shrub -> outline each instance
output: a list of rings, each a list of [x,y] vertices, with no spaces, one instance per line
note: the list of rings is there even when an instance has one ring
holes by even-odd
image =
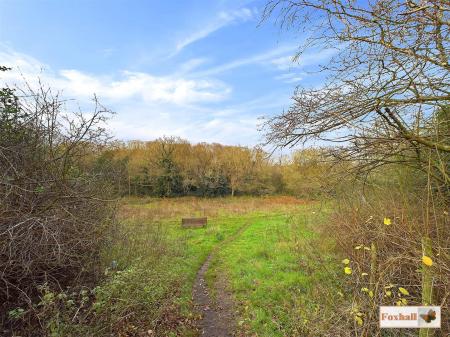
[[[447,252],[450,243],[448,233],[449,223],[447,190],[418,171],[409,169],[401,164],[373,172],[369,178],[363,182],[357,180],[341,189],[330,231],[339,246],[344,258],[339,276],[344,285],[344,294],[348,308],[341,313],[349,317],[347,328],[339,328],[364,336],[380,336],[381,332],[378,326],[378,306],[383,305],[441,305],[444,313],[448,308],[447,300],[450,293],[450,260]],[[397,332],[393,330],[388,336],[412,336],[417,334],[414,330]],[[443,319],[441,334],[446,335],[450,327]],[[427,295],[426,287],[432,288],[432,296]],[[426,248],[426,242],[431,242],[430,249]]]
[[[111,191],[103,176],[103,170],[93,166],[88,158],[92,158],[108,139],[102,126],[108,112],[95,99],[95,109],[89,116],[79,112],[71,113],[65,110],[65,102],[41,86],[37,91],[28,86],[26,90],[1,89],[2,107],[0,114],[0,282],[0,323],[11,331],[37,325],[45,327],[44,319],[38,314],[43,302],[49,301],[39,289],[45,287],[47,295],[71,285],[78,285],[93,279],[98,265],[98,258],[107,226],[113,219],[114,209],[108,199]],[[36,330],[30,335],[40,332]]]

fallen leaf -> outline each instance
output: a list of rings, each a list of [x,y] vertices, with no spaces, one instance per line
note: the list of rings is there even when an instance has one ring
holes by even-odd
[[[423,265],[424,263],[427,266],[431,267],[433,263],[433,260],[429,257],[424,255],[422,258]]]
[[[399,290],[401,294],[406,295],[406,296],[410,294],[409,293],[405,288],[401,287],[399,287],[398,290]]]

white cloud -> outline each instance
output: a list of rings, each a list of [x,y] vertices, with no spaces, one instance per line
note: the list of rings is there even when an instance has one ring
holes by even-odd
[[[183,74],[188,73],[209,61],[207,58],[193,58],[181,64],[180,68],[177,72],[177,74]]]
[[[301,73],[293,72],[291,73],[286,73],[276,76],[275,79],[283,81],[285,83],[297,83],[303,80],[306,74],[302,72]]]
[[[195,143],[202,142],[229,144],[238,145],[238,144],[255,145],[259,140],[259,136],[257,128],[259,121],[256,117],[242,115],[224,116],[215,116],[212,109],[204,109],[192,107],[181,112],[160,105],[156,106],[129,106],[121,110],[115,118],[109,122],[109,127],[115,135],[120,135],[120,139],[129,140],[135,139],[144,140],[150,140],[161,137],[165,135],[176,136],[183,138]],[[133,110],[133,118],[124,119],[123,117]]]
[[[95,75],[73,69],[56,70],[29,56],[10,50],[0,52],[0,64],[17,68],[19,66],[23,76],[17,70],[0,73],[0,88],[3,83],[22,85],[24,79],[35,84],[38,76],[43,83],[55,90],[62,90],[64,98],[76,99],[82,107],[89,107],[90,99],[95,92],[104,105],[117,113],[108,123],[108,127],[112,134],[119,139],[128,140],[134,139],[149,140],[166,135],[180,136],[193,142],[217,142],[227,144],[254,145],[261,139],[257,127],[260,122],[257,117],[279,111],[289,100],[290,90],[285,93],[276,90],[271,94],[267,94],[255,99],[233,104],[227,103],[232,91],[230,86],[209,76],[199,78],[192,76],[191,70],[208,61],[204,59],[192,59],[183,64],[172,74],[165,76],[157,76],[148,73],[124,71],[118,74]],[[264,64],[286,50],[283,48],[256,56],[242,63],[257,62]]]
[[[147,73],[124,71],[117,76],[96,76],[72,69],[61,70],[55,73],[50,68],[32,57],[11,51],[7,52],[0,52],[0,64],[15,68],[16,70],[2,74],[3,81],[8,83],[15,82],[22,82],[24,77],[27,81],[36,81],[38,77],[46,84],[56,89],[64,91],[68,95],[74,96],[78,99],[90,98],[95,93],[99,98],[114,102],[122,101],[128,99],[140,99],[148,103],[164,102],[174,104],[183,105],[188,104],[221,101],[228,97],[231,91],[230,87],[221,81],[209,79],[201,79],[197,80],[174,76],[155,76]]]
[[[196,76],[210,76],[215,75],[244,66],[255,64],[266,65],[271,64],[274,59],[281,57],[286,57],[285,54],[288,53],[290,54],[298,48],[292,45],[284,45],[252,56],[239,59],[214,67],[202,72],[197,73]]]
[[[333,55],[337,53],[337,49],[322,49],[324,50],[311,51],[300,55],[296,57],[295,54],[280,56],[282,57],[277,57],[270,60],[270,63],[278,69],[283,71],[291,69],[300,68],[311,65],[316,65],[321,62],[329,60]]]
[[[82,107],[88,107],[87,102],[95,92],[103,104],[117,113],[108,123],[108,127],[112,134],[119,139],[128,140],[134,139],[149,140],[166,135],[180,136],[194,142],[218,142],[226,144],[254,144],[258,141],[257,121],[248,112],[248,107],[231,107],[233,114],[220,116],[214,112],[228,109],[226,105],[219,108],[208,107],[209,103],[226,99],[231,91],[230,87],[224,83],[213,79],[190,79],[174,75],[166,76],[156,76],[146,73],[125,71],[117,76],[96,76],[72,69],[56,71],[32,57],[11,50],[0,52],[0,64],[13,67],[13,71],[0,73],[0,87],[5,84],[20,86],[26,79],[31,86],[37,85],[38,76],[44,85],[49,86],[53,89],[63,91],[64,98],[73,98],[80,102]],[[193,61],[191,65],[195,66],[200,61]],[[20,67],[20,73],[16,70]]]
[[[210,80],[195,80],[180,78],[154,76],[146,73],[124,71],[118,80],[101,79],[75,70],[63,70],[60,73],[63,78],[67,80],[66,89],[78,96],[89,96],[95,93],[101,98],[105,98],[114,101],[128,99],[133,97],[142,99],[147,102],[168,102],[180,105],[201,102],[219,101],[225,99],[231,91],[229,87],[220,81]]]
[[[219,12],[213,20],[194,31],[178,41],[176,44],[175,52],[171,56],[175,55],[182,51],[186,47],[200,40],[205,38],[220,29],[233,23],[238,22],[245,22],[253,19],[257,15],[256,10],[251,9],[247,8],[240,8],[240,9],[229,11],[223,11]]]
[[[280,70],[287,70],[296,67],[298,67],[298,63],[293,61],[294,57],[295,56],[288,55],[286,56],[284,56],[272,59],[271,61],[270,59],[270,63]]]

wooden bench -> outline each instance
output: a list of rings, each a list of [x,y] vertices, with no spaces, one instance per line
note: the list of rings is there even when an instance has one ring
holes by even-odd
[[[207,223],[207,217],[203,217],[199,218],[182,218],[182,227],[185,228],[199,228],[206,227]]]

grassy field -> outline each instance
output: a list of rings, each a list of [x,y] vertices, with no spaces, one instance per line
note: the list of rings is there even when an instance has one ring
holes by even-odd
[[[196,274],[210,253],[214,251],[212,263],[207,273],[207,280],[214,295],[214,282],[220,277],[224,279],[235,304],[236,326],[242,336],[295,336],[303,332],[308,321],[308,311],[316,310],[314,299],[316,283],[331,283],[321,266],[320,271],[314,265],[319,263],[332,266],[334,260],[326,254],[315,254],[329,249],[329,244],[318,239],[316,230],[326,220],[328,208],[317,202],[307,202],[288,197],[251,198],[237,197],[233,198],[209,199],[183,198],[173,199],[124,199],[120,206],[119,226],[113,232],[113,239],[104,254],[104,270],[107,275],[105,282],[94,290],[95,299],[86,314],[89,324],[71,325],[55,324],[57,333],[73,335],[165,336],[197,336],[196,326],[199,318],[194,310],[192,300],[192,289]],[[199,229],[182,229],[180,225],[181,216],[208,216],[208,227]],[[315,260],[317,255],[321,256],[320,261]]]
[[[334,287],[325,266],[334,269],[335,259],[325,253],[330,248],[329,243],[318,240],[318,236],[314,228],[320,226],[326,218],[328,212],[320,204],[314,203],[296,207],[286,212],[263,212],[250,219],[250,226],[232,242],[221,249],[210,271],[210,284],[212,285],[217,277],[224,275],[227,279],[231,291],[234,296],[238,311],[237,324],[241,336],[303,336],[309,332],[310,319],[314,316],[313,311],[317,310],[318,306],[316,290],[320,287]]]

